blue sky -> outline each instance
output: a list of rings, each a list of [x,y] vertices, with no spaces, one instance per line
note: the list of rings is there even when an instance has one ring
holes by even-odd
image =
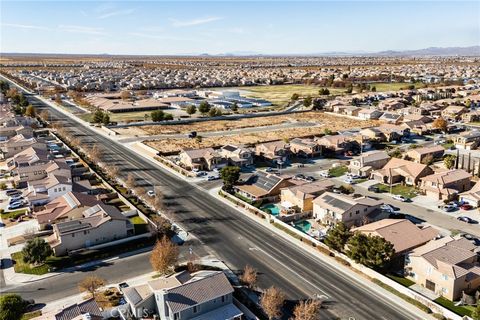
[[[1,0],[1,16],[0,51],[5,52],[142,54],[186,54],[240,52],[253,52],[267,54],[303,54],[336,51],[371,51],[417,49],[433,46],[470,46],[480,44],[480,1],[352,1],[311,1],[307,2],[279,1],[217,1],[213,2],[122,1],[113,2],[97,1],[23,1]]]

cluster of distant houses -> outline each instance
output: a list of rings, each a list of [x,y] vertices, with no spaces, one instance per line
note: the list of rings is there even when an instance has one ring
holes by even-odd
[[[40,126],[35,119],[16,115],[10,112],[8,106],[3,104],[0,111],[0,154],[10,175],[8,178],[13,187],[9,191],[22,199],[20,204],[6,210],[27,209],[32,212],[28,215],[36,219],[41,230],[51,229],[53,233],[47,239],[57,256],[67,254],[77,250],[128,237],[134,233],[134,229],[129,219],[115,206],[106,203],[117,195],[105,194],[106,190],[98,186],[95,175],[86,167],[71,155],[71,151],[61,142],[44,129],[33,129]]]

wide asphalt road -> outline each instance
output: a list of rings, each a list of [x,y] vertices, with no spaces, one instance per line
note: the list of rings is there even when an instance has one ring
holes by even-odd
[[[234,209],[209,195],[206,191],[190,184],[168,172],[160,169],[134,152],[97,134],[92,130],[69,118],[33,97],[28,97],[37,108],[48,108],[52,120],[61,120],[65,128],[86,143],[95,144],[100,148],[105,162],[118,166],[121,171],[120,175],[124,178],[130,173],[134,174],[138,182],[161,187],[165,195],[166,200],[174,210],[173,219],[192,233],[221,259],[234,270],[241,270],[246,264],[250,264],[260,272],[259,285],[264,288],[274,284],[284,291],[291,300],[303,299],[317,295],[325,295],[329,297],[328,311],[324,311],[323,319],[350,319],[419,319],[412,311],[406,310],[381,296],[369,288],[369,284],[361,277],[356,281],[335,270],[322,260],[308,253],[259,224],[241,214]],[[76,284],[85,274],[76,273],[59,276],[20,287],[15,290],[27,298],[33,298],[40,302],[48,302],[77,292]],[[147,269],[148,260],[146,256],[126,257],[126,263],[122,263],[123,259],[110,266],[97,268],[96,272],[111,282],[117,282],[130,276],[134,276],[137,270],[139,275]]]

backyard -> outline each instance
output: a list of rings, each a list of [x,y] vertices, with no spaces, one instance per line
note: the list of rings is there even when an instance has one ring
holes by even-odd
[[[148,226],[147,222],[143,220],[140,216],[137,215],[129,218],[130,222],[134,225],[135,235],[142,234],[148,232]]]
[[[440,297],[435,300],[434,301],[439,304],[452,311],[461,316],[471,316],[471,315],[475,308],[474,306],[455,306],[454,302],[451,301],[443,297]]]

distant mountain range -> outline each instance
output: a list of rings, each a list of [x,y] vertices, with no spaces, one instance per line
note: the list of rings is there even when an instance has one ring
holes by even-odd
[[[267,54],[251,51],[236,51],[219,54],[197,53],[174,55],[120,55],[104,53],[105,54],[61,54],[39,53],[0,53],[0,55],[7,56],[71,56],[106,57],[110,56],[125,57],[137,57],[160,56],[209,56],[216,57],[229,56],[233,57],[238,56],[310,56],[382,56],[386,57],[389,56],[464,56],[476,56],[480,57],[480,46],[470,46],[468,47],[431,47],[423,49],[413,50],[404,50],[398,51],[390,50],[377,52],[359,51],[340,51],[324,52],[305,54]]]

